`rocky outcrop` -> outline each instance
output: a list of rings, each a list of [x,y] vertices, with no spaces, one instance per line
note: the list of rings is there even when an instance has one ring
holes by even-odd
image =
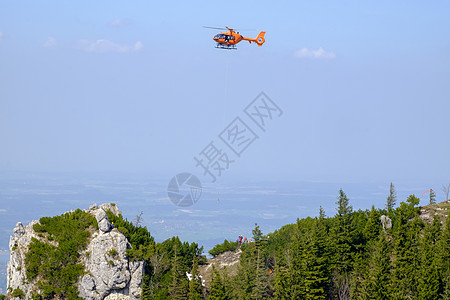
[[[32,291],[37,289],[34,286],[35,282],[28,282],[26,276],[25,257],[28,250],[28,246],[31,242],[32,238],[41,239],[33,230],[33,225],[39,222],[37,221],[32,221],[29,225],[25,226],[20,222],[17,223],[13,231],[14,235],[10,237],[9,247],[10,251],[10,259],[7,266],[7,286],[11,291],[20,290],[24,293],[27,299],[29,298]]]
[[[111,294],[118,294],[130,296],[130,299],[139,299],[141,292],[140,285],[142,280],[143,270],[144,266],[142,262],[132,262],[127,259],[126,254],[126,249],[130,247],[128,242],[124,235],[120,233],[117,229],[113,229],[109,232],[96,232],[88,247],[84,256],[83,254],[85,269],[87,274],[82,277],[79,283],[80,296],[85,299],[102,299]]]
[[[80,261],[85,267],[85,275],[79,279],[77,285],[79,292],[79,296],[85,299],[124,299],[130,300],[139,299],[141,294],[141,286],[144,270],[144,262],[138,261],[129,261],[126,255],[126,250],[131,247],[125,236],[119,231],[113,227],[105,211],[109,210],[116,215],[122,214],[115,204],[103,204],[99,207],[95,204],[85,211],[96,217],[99,229],[92,233],[91,239],[86,249],[82,253]],[[7,270],[8,279],[7,286],[12,290],[19,289],[23,291],[26,299],[31,299],[31,291],[39,291],[35,282],[28,282],[26,276],[25,257],[28,250],[28,246],[33,237],[44,242],[50,242],[34,232],[33,227],[39,221],[34,221],[26,226],[19,222],[14,229],[14,235],[10,239],[10,259]]]
[[[436,219],[436,217],[443,223],[444,223],[450,211],[450,200],[449,200],[434,204],[430,204],[426,206],[420,207],[420,211],[419,218],[420,218],[425,222],[432,223],[435,217]]]
[[[382,226],[383,226],[383,230],[386,231],[386,229],[388,229],[392,228],[392,221],[388,216],[384,215],[383,214],[380,218]]]
[[[213,267],[220,272],[225,272],[229,276],[234,276],[237,274],[240,260],[240,256],[242,252],[240,248],[235,251],[227,251],[223,253],[212,259],[208,259],[206,265],[199,265],[199,273],[202,278],[202,284],[209,288],[211,279],[211,275]]]

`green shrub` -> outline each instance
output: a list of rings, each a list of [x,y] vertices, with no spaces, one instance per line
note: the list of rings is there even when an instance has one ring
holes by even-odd
[[[224,243],[216,245],[216,246],[209,251],[209,254],[216,256],[227,251],[232,251],[236,250],[239,246],[239,243],[237,242],[231,242],[227,240],[224,240]]]
[[[115,249],[110,249],[112,250],[108,251],[108,255],[112,257],[116,257],[114,256],[118,255],[118,251]]]
[[[25,293],[21,290],[22,289],[16,288],[11,294],[12,297],[17,297],[21,298],[21,299],[25,297]]]
[[[134,261],[146,259],[144,260],[148,260],[153,251],[155,243],[153,238],[150,234],[146,227],[136,227],[133,223],[123,219],[122,215],[116,216],[109,210],[105,213],[107,213],[109,220],[114,223],[114,226],[123,233],[130,243],[133,249],[127,249],[127,256],[129,260]]]
[[[75,285],[79,277],[84,274],[84,266],[77,263],[81,251],[86,248],[90,235],[88,228],[91,227],[98,228],[96,220],[93,216],[78,209],[73,212],[54,217],[44,217],[40,219],[40,223],[34,224],[33,229],[39,233],[48,233],[48,237],[53,239],[59,243],[57,247],[40,241],[34,238],[29,245],[29,249],[25,259],[26,272],[28,281],[32,281],[39,275],[43,278],[38,281],[38,287],[43,293],[43,298],[61,298],[80,299]]]

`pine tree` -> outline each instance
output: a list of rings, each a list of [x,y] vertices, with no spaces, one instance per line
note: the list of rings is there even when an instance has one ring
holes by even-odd
[[[252,291],[251,299],[265,299],[268,295],[268,272],[265,267],[265,263],[261,253],[261,249],[257,249],[256,265],[255,284]]]
[[[175,244],[174,255],[171,266],[172,276],[172,281],[169,287],[169,292],[171,299],[176,300],[187,299],[187,279],[182,268],[181,258],[178,254],[178,248]]]
[[[261,230],[258,224],[256,223],[255,222],[255,227],[252,231],[253,237],[253,239],[257,248],[259,248],[261,244],[262,238],[263,235]]]
[[[268,294],[268,276],[264,258],[262,254],[262,250],[264,241],[262,240],[263,234],[260,229],[259,225],[255,222],[255,228],[252,230],[255,248],[253,249],[253,253],[255,257],[254,264],[256,270],[254,275],[255,283],[252,289],[251,299],[264,299]]]
[[[253,251],[254,247],[254,243],[249,243],[247,249],[244,249],[240,257],[240,263],[237,275],[233,279],[232,283],[232,287],[230,291],[230,295],[232,299],[249,299],[249,294],[250,296],[255,285],[255,274],[256,266],[254,262],[254,255]]]
[[[440,290],[441,292],[442,298],[446,300],[450,300],[450,213],[449,213],[446,220],[445,224],[439,244],[439,255],[440,259],[439,264],[439,276],[441,279],[441,286]]]
[[[435,204],[436,202],[436,195],[433,189],[430,189],[429,200],[429,204]]]
[[[323,223],[323,219],[319,219],[312,225],[314,226],[310,231],[310,237],[306,239],[306,243],[304,253],[305,277],[304,281],[305,289],[305,299],[326,299],[327,290],[326,289],[328,284],[327,267],[326,240],[326,234],[325,227]]]
[[[419,251],[418,255],[420,256],[420,267],[418,279],[418,286],[417,284],[419,298],[427,300],[435,299],[439,299],[439,272],[438,267],[439,263],[438,250],[439,241],[441,238],[441,223],[437,217],[435,217],[432,224],[425,227],[424,233],[420,243]]]
[[[275,291],[274,293],[275,299],[289,300],[291,299],[290,294],[290,282],[288,279],[288,268],[283,266],[276,265],[275,268],[275,274],[274,287]]]
[[[208,298],[210,300],[225,300],[230,299],[227,295],[225,286],[219,273],[215,268],[213,264],[211,281],[210,286],[210,294]]]
[[[353,240],[352,233],[353,235],[352,220],[352,208],[349,204],[349,200],[344,192],[340,188],[338,199],[336,203],[338,205],[336,219],[336,223],[333,227],[333,245],[334,251],[333,260],[334,268],[338,270],[337,274],[338,273],[346,273],[350,270],[352,262],[352,250]]]
[[[339,196],[337,197],[338,201],[336,203],[338,206],[337,210],[338,212],[338,216],[340,217],[344,217],[349,215],[352,211],[352,206],[349,205],[349,200],[346,195],[342,189],[340,189],[339,192]]]
[[[199,300],[203,299],[202,294],[202,286],[201,277],[199,276],[198,267],[198,260],[196,255],[194,255],[193,258],[193,266],[191,272],[192,277],[190,281],[189,282],[189,290],[188,299],[191,300]]]
[[[391,181],[390,186],[389,196],[387,197],[386,208],[389,211],[393,209],[396,204],[397,197],[395,188],[392,182]]]
[[[380,221],[380,216],[378,210],[377,211],[373,205],[372,208],[369,214],[369,217],[364,229],[364,236],[367,241],[373,240],[377,238],[382,227]]]
[[[423,221],[418,218],[418,211],[414,206],[418,204],[420,199],[411,194],[406,201],[410,204],[402,203],[396,210],[396,229],[394,233],[394,239],[395,243],[394,248],[394,266],[392,288],[391,293],[391,297],[397,299],[417,299],[418,295],[417,288],[418,271],[420,267],[420,260],[418,256],[419,249],[418,248],[420,232],[424,225]]]
[[[292,299],[303,299],[305,296],[305,286],[304,282],[305,276],[304,247],[303,238],[298,236],[291,246],[292,261],[287,273],[288,282],[288,286],[287,295]]]
[[[389,286],[391,282],[390,275],[391,264],[390,266],[391,247],[388,241],[388,237],[385,232],[382,231],[375,244],[373,244],[368,264],[365,285],[365,291],[366,293],[362,299],[392,299],[389,295]]]
[[[326,217],[325,211],[324,210],[322,206],[320,206],[319,213],[319,218],[322,219]]]

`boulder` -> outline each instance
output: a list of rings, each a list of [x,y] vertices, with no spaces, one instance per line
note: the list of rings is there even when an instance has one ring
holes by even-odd
[[[392,221],[388,216],[384,215],[383,214],[380,218],[382,225],[384,230],[392,228]]]

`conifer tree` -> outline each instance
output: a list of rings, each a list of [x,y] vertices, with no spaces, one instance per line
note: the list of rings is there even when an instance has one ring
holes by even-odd
[[[268,295],[268,272],[265,267],[265,263],[261,253],[261,249],[257,249],[256,265],[255,284],[252,291],[251,299],[255,299],[256,300],[261,299],[265,299]]]
[[[373,240],[377,238],[380,231],[382,227],[380,221],[380,216],[378,210],[377,211],[373,205],[372,208],[369,214],[369,217],[364,229],[364,236],[367,241]]]
[[[290,291],[290,282],[288,279],[288,268],[283,266],[277,265],[276,264],[275,268],[274,293],[275,299],[280,299],[287,300],[291,299],[289,291]]]
[[[445,224],[439,244],[439,256],[440,260],[439,265],[439,269],[441,281],[441,286],[440,291],[442,298],[446,300],[450,300],[450,212],[447,216]]]
[[[369,257],[360,289],[356,292],[358,293],[351,296],[355,299],[380,299],[384,300],[391,299],[389,294],[391,281],[390,277],[391,269],[391,264],[390,260],[392,251],[390,243],[389,244],[387,235],[383,230],[373,245],[371,243]]]
[[[393,278],[391,297],[397,299],[417,299],[418,295],[417,288],[417,282],[418,270],[420,267],[420,261],[418,255],[419,250],[418,248],[420,232],[424,224],[422,220],[418,218],[418,211],[414,206],[418,204],[420,199],[411,194],[406,201],[410,204],[402,203],[396,210],[396,229],[394,233],[394,257],[395,255]]]
[[[338,216],[341,217],[345,217],[349,215],[352,211],[352,206],[349,205],[349,200],[347,196],[341,188],[339,191],[339,196],[337,197],[338,201],[336,203],[338,206],[337,210],[338,212]]]
[[[436,195],[433,189],[430,189],[429,200],[429,204],[435,204],[436,202]]]
[[[191,271],[191,275],[192,275],[191,279],[189,282],[189,290],[188,299],[191,300],[199,300],[203,299],[202,294],[202,284],[200,276],[199,278],[198,265],[198,260],[196,255],[194,255],[193,258],[193,266]]]
[[[392,182],[391,181],[390,186],[389,196],[387,197],[386,208],[389,211],[393,209],[396,204],[397,197],[395,188]]]
[[[325,211],[324,210],[322,206],[320,206],[319,213],[319,218],[322,219],[326,217]]]
[[[187,299],[187,284],[186,280],[187,280],[186,276],[184,272],[180,256],[178,254],[178,248],[175,244],[174,255],[171,265],[172,277],[172,281],[169,287],[169,292],[171,299],[176,300]]]
[[[226,288],[219,273],[215,268],[213,264],[212,271],[210,287],[210,294],[208,298],[210,300],[225,300],[229,299],[226,293]]]
[[[315,221],[310,231],[310,237],[306,239],[306,243],[304,253],[305,253],[304,258],[305,277],[304,281],[305,287],[305,299],[326,299],[326,288],[328,284],[327,267],[326,263],[327,261],[327,255],[325,250],[326,246],[326,234],[322,219],[320,219]]]
[[[441,239],[441,223],[439,219],[435,217],[432,224],[425,227],[424,233],[420,243],[419,253],[420,257],[420,269],[418,279],[418,297],[421,299],[439,299],[439,269],[438,271],[439,260],[437,248],[439,244],[439,240]]]
[[[352,234],[353,228],[351,227],[352,219],[351,212],[352,214],[352,208],[349,204],[349,200],[346,195],[342,189],[340,189],[338,199],[336,203],[338,205],[336,219],[336,223],[333,229],[333,233],[334,255],[333,262],[335,267],[338,271],[338,273],[346,273],[350,270],[352,258],[351,255],[352,247],[353,243],[352,238]]]
[[[261,245],[262,236],[263,236],[262,232],[258,224],[256,223],[255,222],[255,227],[252,231],[253,237],[253,239],[257,248]]]
[[[288,286],[286,293],[290,298],[288,299],[303,299],[305,296],[305,286],[304,282],[305,276],[304,245],[302,237],[297,237],[295,241],[291,244],[292,261],[287,273]]]

